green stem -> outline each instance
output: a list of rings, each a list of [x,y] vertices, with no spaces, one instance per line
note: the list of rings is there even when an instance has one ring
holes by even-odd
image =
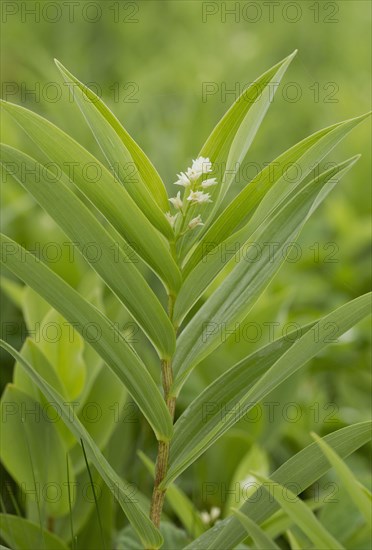
[[[166,491],[166,489],[160,489],[160,485],[167,475],[170,445],[170,441],[159,441],[158,448],[158,452],[155,469],[155,478],[150,513],[150,518],[156,527],[160,527],[160,522]],[[175,412],[176,398],[170,395],[170,391],[173,383],[173,370],[170,360],[162,360],[161,364],[162,374],[162,382],[165,401],[173,421]],[[173,295],[169,295],[168,310],[169,317],[172,321],[175,298]]]

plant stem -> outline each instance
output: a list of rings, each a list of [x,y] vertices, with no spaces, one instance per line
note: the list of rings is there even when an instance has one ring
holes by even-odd
[[[161,515],[165,497],[166,489],[160,489],[159,486],[166,476],[168,465],[170,442],[159,441],[158,448],[158,452],[155,469],[155,478],[150,513],[150,518],[156,527],[159,527]],[[175,397],[169,395],[173,382],[173,372],[171,362],[170,360],[164,360],[161,362],[162,374],[162,382],[165,401],[172,419],[174,419],[176,401]],[[172,319],[175,296],[169,295],[168,311],[170,319]]]

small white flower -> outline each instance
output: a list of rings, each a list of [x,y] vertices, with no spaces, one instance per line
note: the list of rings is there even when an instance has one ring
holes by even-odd
[[[180,195],[180,190],[177,194],[177,196],[173,198],[170,198],[169,200],[177,210],[178,210],[182,209],[183,205],[183,202]]]
[[[201,519],[204,524],[209,525],[217,520],[221,513],[221,509],[218,507],[212,507],[210,513],[206,511],[201,511],[200,514]]]
[[[216,178],[209,178],[205,180],[201,183],[201,187],[204,188],[206,188],[212,186],[217,185],[218,182],[217,182]]]
[[[194,229],[195,227],[204,225],[204,224],[200,215],[198,215],[198,216],[189,221],[188,227],[191,229]]]
[[[188,180],[194,181],[198,179],[202,175],[208,173],[212,171],[212,164],[208,158],[200,157],[193,161],[191,168],[187,168],[186,176],[190,179]]]
[[[179,213],[177,213],[174,215],[173,215],[169,212],[168,211],[165,215],[170,224],[173,229],[175,224],[175,223],[178,217]]]
[[[213,523],[219,517],[221,513],[221,509],[218,507],[212,507],[210,513],[210,518]]]
[[[212,202],[210,199],[210,194],[208,193],[204,193],[201,191],[191,191],[190,195],[187,198],[187,200],[192,202],[195,203],[203,203]]]
[[[185,187],[187,187],[191,185],[191,181],[190,180],[184,172],[179,173],[181,174],[177,174],[178,180],[173,184],[178,185]]]
[[[202,511],[201,513],[200,511],[200,516],[203,523],[207,525],[210,523],[210,518],[211,520],[209,513],[206,511]]]

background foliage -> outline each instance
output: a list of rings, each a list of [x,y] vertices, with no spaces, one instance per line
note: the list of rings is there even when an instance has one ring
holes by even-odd
[[[246,175],[254,176],[253,161],[262,165],[315,130],[368,111],[370,92],[370,3],[363,1],[299,2],[301,16],[298,22],[289,22],[293,12],[284,12],[286,1],[275,8],[274,19],[270,21],[268,8],[262,5],[262,16],[255,22],[245,20],[241,2],[236,15],[227,15],[224,23],[221,4],[216,14],[203,17],[206,3],[195,1],[149,1],[126,3],[105,1],[97,3],[102,11],[96,23],[84,20],[84,2],[80,2],[72,22],[66,9],[56,24],[42,18],[40,22],[9,15],[1,40],[3,98],[29,108],[51,120],[100,157],[100,151],[72,102],[53,62],[55,56],[85,83],[97,83],[104,99],[155,164],[169,188],[180,168],[189,165],[212,128],[246,84],[295,49],[299,49],[267,116],[246,160]],[[198,394],[204,385],[255,348],[264,344],[270,338],[267,323],[279,322],[275,335],[280,336],[289,322],[306,323],[369,290],[370,134],[368,122],[355,129],[321,165],[362,152],[362,158],[311,219],[300,236],[301,260],[286,264],[249,316],[263,332],[258,341],[245,341],[236,352],[233,336],[200,366],[186,385],[179,407]],[[224,483],[230,488],[244,473],[244,461],[253,453],[263,453],[269,472],[311,441],[310,430],[323,435],[349,423],[361,421],[369,414],[368,323],[361,323],[336,346],[331,346],[267,401],[279,403],[273,420],[268,405],[262,405],[259,421],[240,422],[182,476],[181,484],[201,510],[221,505],[221,494],[205,492],[205,481]],[[64,235],[15,182],[3,187],[2,230],[29,249],[37,242],[64,242]],[[151,476],[135,457],[137,448],[154,458],[154,441],[146,424],[127,401],[128,421],[117,426],[107,449],[119,472],[151,489]],[[87,292],[101,294],[97,280],[85,280],[86,266],[82,260],[73,265],[67,261],[51,265],[77,288],[83,279]],[[4,116],[3,129],[13,146],[32,152],[32,143]],[[4,320],[22,326],[22,312],[4,294],[2,312]],[[347,512],[337,503],[321,517],[329,529]],[[353,469],[365,484],[368,464],[363,452],[352,457]],[[11,360],[4,356],[5,369],[0,370],[3,384],[11,379]],[[9,339],[19,350],[26,331],[19,329]],[[116,304],[105,291],[101,291],[107,312],[115,312]],[[294,403],[301,414],[293,421],[287,404]],[[135,346],[143,357],[149,355],[139,336]],[[322,490],[333,479],[332,475],[319,483]],[[314,21],[314,5],[318,4],[319,22]],[[205,97],[206,84],[217,92]],[[61,92],[61,99],[50,100],[56,89]],[[232,190],[234,194],[244,186],[246,178]],[[359,515],[350,503],[349,514]],[[296,90],[302,96],[296,101],[292,99]],[[42,10],[48,2],[35,2]],[[236,2],[226,2],[226,8],[236,6]],[[121,516],[117,517],[118,528],[124,522]],[[222,499],[226,511],[231,502]],[[345,530],[345,540],[353,534]],[[36,95],[25,92],[36,88]],[[125,17],[138,20],[122,22]]]

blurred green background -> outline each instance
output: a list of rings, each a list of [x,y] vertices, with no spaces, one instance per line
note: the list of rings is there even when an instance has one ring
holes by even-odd
[[[186,168],[222,115],[246,85],[295,49],[299,50],[288,71],[246,159],[248,176],[253,177],[252,163],[265,164],[303,138],[321,128],[370,110],[371,24],[371,3],[363,0],[279,2],[206,2],[190,0],[125,2],[108,0],[99,2],[61,2],[58,9],[49,2],[26,2],[26,12],[19,2],[2,2],[1,70],[3,99],[21,104],[50,119],[100,157],[100,153],[76,106],[72,103],[52,59],[57,58],[82,81],[93,86],[156,165],[170,192],[176,173]],[[269,338],[266,322],[277,322],[276,335],[281,335],[288,322],[304,323],[369,290],[370,264],[370,152],[371,146],[369,122],[365,122],[351,133],[324,162],[339,161],[361,152],[362,157],[313,216],[300,237],[302,256],[296,263],[286,263],[248,318],[262,327],[260,341],[244,340],[237,347],[232,336],[199,368],[186,387],[179,408],[220,372]],[[298,422],[290,422],[280,413],[272,423],[265,412],[259,422],[242,423],[196,463],[192,471],[182,477],[182,482],[201,508],[220,504],[215,497],[203,498],[201,487],[203,480],[232,479],[238,463],[254,440],[270,454],[270,469],[310,442],[309,430],[324,433],[369,416],[369,324],[361,323],[336,346],[330,346],[299,375],[272,396],[272,401],[298,403],[305,411]],[[14,181],[2,186],[2,231],[31,249],[34,242],[63,241],[64,236]],[[124,435],[132,449],[140,447],[153,454],[153,443],[145,426],[134,425]],[[32,153],[32,144],[10,120],[3,118],[3,140]],[[82,262],[74,266],[62,263],[52,266],[77,287],[87,269]],[[141,474],[149,485],[148,475],[133,461],[133,452],[117,463],[126,469],[127,479]],[[20,311],[3,295],[3,319],[21,321]],[[7,368],[2,370],[3,383],[11,378],[11,362],[4,357]],[[316,421],[310,411],[316,402],[321,412]],[[362,459],[357,463],[361,477],[365,475],[366,465]],[[20,331],[11,338],[19,349],[22,337]],[[234,185],[234,194],[248,182],[250,177]],[[333,403],[332,423],[323,421]],[[36,16],[30,12],[36,6]]]

